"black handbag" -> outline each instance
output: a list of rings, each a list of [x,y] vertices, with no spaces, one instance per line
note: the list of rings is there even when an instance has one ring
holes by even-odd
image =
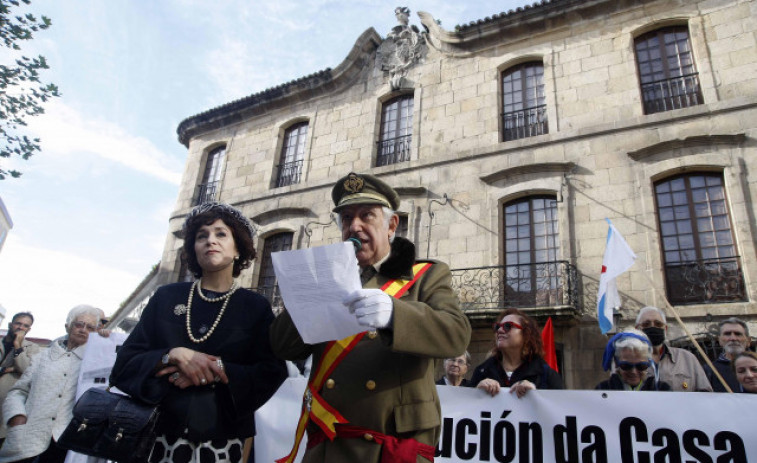
[[[88,455],[103,458],[121,463],[138,463],[147,461],[156,438],[155,428],[159,414],[158,405],[149,405],[135,400],[130,397],[98,388],[92,388],[84,392],[75,405],[73,411],[73,418],[56,443],[61,447]]]

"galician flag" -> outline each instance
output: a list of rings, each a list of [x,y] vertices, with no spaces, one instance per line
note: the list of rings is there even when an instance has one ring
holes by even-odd
[[[598,299],[598,319],[601,331],[603,334],[611,330],[613,326],[613,309],[620,306],[621,301],[616,287],[616,278],[630,268],[634,263],[636,256],[618,231],[613,225],[610,220],[606,219],[609,225],[606,248],[599,282]]]

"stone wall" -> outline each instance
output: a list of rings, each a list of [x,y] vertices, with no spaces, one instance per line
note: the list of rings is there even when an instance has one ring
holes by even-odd
[[[409,233],[420,254],[448,262],[453,269],[503,264],[502,203],[526,194],[547,193],[559,198],[560,258],[578,267],[581,297],[575,315],[556,322],[556,339],[563,346],[566,385],[574,388],[593,387],[605,374],[598,368],[606,337],[599,333],[595,316],[597,283],[607,234],[606,217],[612,220],[639,257],[632,270],[617,280],[623,298],[622,325],[632,324],[635,311],[645,305],[665,306],[661,249],[652,182],[675,173],[704,170],[722,171],[734,232],[750,302],[679,306],[680,313],[693,330],[706,331],[720,318],[734,314],[749,319],[757,333],[757,269],[754,201],[757,185],[757,153],[755,141],[757,113],[757,3],[753,1],[616,1],[554,2],[483,25],[479,34],[462,31],[460,42],[444,44],[434,37],[423,62],[410,67],[402,88],[394,91],[375,58],[376,39],[370,29],[359,39],[353,52],[332,74],[338,76],[312,90],[284,93],[257,109],[241,110],[231,123],[209,123],[188,140],[187,163],[162,262],[163,269],[178,275],[180,239],[174,235],[192,204],[208,152],[222,144],[228,151],[220,198],[239,207],[259,225],[259,250],[268,235],[291,230],[299,247],[327,244],[340,240],[336,225],[311,225],[329,221],[332,182],[351,171],[371,173],[412,193],[403,195],[400,210],[408,215]],[[649,115],[643,114],[634,50],[634,36],[667,25],[687,25],[704,100],[702,105]],[[543,62],[549,134],[506,142],[501,142],[501,71],[531,59]],[[411,161],[374,168],[382,102],[403,92],[414,96]],[[301,183],[273,189],[285,128],[303,119],[310,123]],[[491,329],[477,327],[471,349],[475,362],[482,360],[491,340]],[[241,276],[245,286],[257,286],[258,264]],[[556,11],[563,4],[568,12]]]

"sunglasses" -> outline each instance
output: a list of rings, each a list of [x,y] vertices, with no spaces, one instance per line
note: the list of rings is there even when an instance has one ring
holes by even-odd
[[[635,368],[638,371],[646,371],[650,366],[650,362],[644,362],[634,363],[622,361],[619,361],[617,365],[621,370],[625,371],[629,371]]]
[[[513,328],[522,329],[522,326],[517,323],[510,321],[506,321],[508,322],[500,323],[494,323],[493,326],[494,331],[496,332],[500,329],[501,329],[506,333],[507,333]]]

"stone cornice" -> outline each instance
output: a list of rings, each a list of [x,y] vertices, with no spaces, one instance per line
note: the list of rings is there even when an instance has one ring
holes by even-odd
[[[745,133],[729,135],[710,135],[692,136],[681,139],[667,140],[638,150],[627,152],[628,156],[635,161],[642,161],[657,154],[683,148],[698,146],[729,145],[737,146],[743,143],[747,138]]]
[[[481,180],[487,184],[491,185],[498,181],[507,179],[517,175],[549,173],[558,173],[563,174],[571,172],[577,165],[572,162],[551,162],[549,163],[542,163],[519,166],[505,169],[480,177]]]
[[[399,196],[421,196],[425,195],[428,191],[426,187],[418,186],[420,187],[394,187],[395,191],[397,192]]]
[[[633,2],[614,0],[542,0],[531,4],[474,21],[464,25],[457,25],[454,31],[448,31],[439,26],[431,15],[425,12],[418,12],[422,24],[428,31],[432,44],[442,52],[455,55],[483,48],[490,44],[520,40],[541,32],[552,31],[564,27],[571,27],[575,22],[585,18],[598,17],[620,9],[628,8],[627,4]],[[652,0],[635,0],[641,5]]]
[[[191,138],[208,131],[224,127],[264,113],[274,108],[282,107],[304,99],[308,99],[334,91],[363,71],[382,41],[381,36],[372,28],[368,28],[357,40],[347,57],[334,69],[329,68],[278,86],[263,91],[209,110],[183,120],[176,129],[179,141],[187,147]]]
[[[262,225],[275,221],[280,220],[285,217],[308,217],[312,218],[317,216],[310,208],[302,207],[284,207],[266,211],[256,215],[251,218],[252,222]]]

